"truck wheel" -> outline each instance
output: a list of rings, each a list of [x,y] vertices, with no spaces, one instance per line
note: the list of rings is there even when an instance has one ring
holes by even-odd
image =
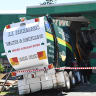
[[[69,75],[71,81],[71,85],[75,85],[76,83],[76,81],[74,73],[71,71],[70,70]]]
[[[69,91],[71,87],[70,80],[68,73],[65,71],[64,72],[65,82],[66,88],[65,86],[65,91]]]

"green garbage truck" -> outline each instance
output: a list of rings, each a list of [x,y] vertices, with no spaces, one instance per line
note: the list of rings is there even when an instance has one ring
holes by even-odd
[[[16,75],[18,79],[18,86],[19,94],[27,94],[31,92],[32,93],[37,91],[55,88],[62,88],[70,91],[71,85],[73,85],[77,82],[76,81],[75,77],[77,76],[78,81],[80,81],[80,75],[78,71],[69,69],[70,70],[65,69],[68,67],[74,67],[74,62],[76,62],[72,46],[72,41],[70,33],[70,30],[68,26],[59,26],[55,24],[50,16],[42,16],[44,17],[40,17],[11,24],[5,26],[3,34],[3,41],[5,52],[6,55],[9,61],[12,66],[16,71]]]

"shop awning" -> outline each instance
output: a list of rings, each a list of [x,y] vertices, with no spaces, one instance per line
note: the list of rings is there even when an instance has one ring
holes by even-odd
[[[87,13],[92,13],[96,12],[96,1],[92,2],[86,2],[72,3],[66,3],[60,4],[46,5],[35,6],[31,6],[27,7],[27,15],[36,16],[51,15],[58,15],[56,14],[61,15],[65,14],[64,15],[68,14],[72,14]]]

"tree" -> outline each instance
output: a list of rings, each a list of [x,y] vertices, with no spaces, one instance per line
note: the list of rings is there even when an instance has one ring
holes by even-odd
[[[42,3],[40,4],[42,5],[46,5],[55,4],[57,0],[46,0]]]
[[[4,70],[4,66],[3,68],[2,64],[0,64],[0,72],[3,72]]]

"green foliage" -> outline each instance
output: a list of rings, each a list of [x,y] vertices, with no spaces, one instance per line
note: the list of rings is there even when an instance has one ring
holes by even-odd
[[[4,66],[3,68],[2,64],[0,64],[0,72],[3,72],[4,70]]]

